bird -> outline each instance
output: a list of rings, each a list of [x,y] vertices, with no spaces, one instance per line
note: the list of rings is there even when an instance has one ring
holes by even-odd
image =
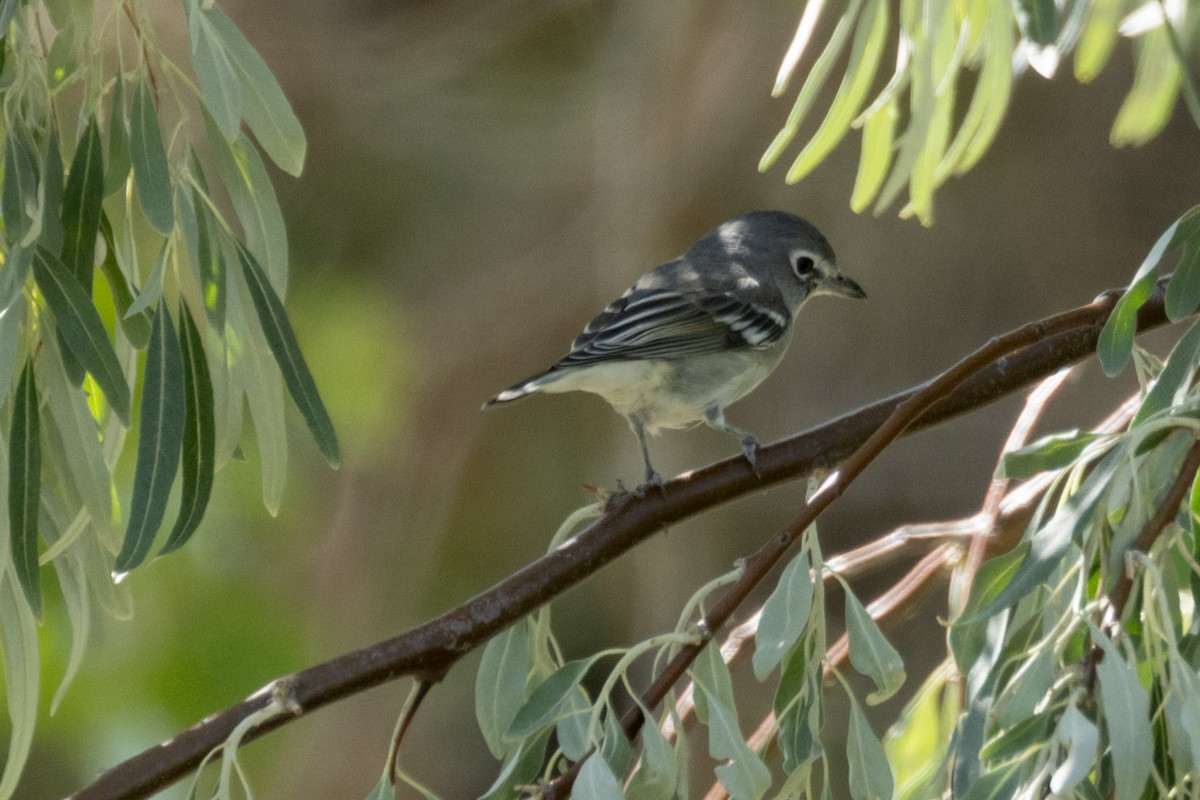
[[[754,390],[779,365],[793,336],[795,317],[807,300],[820,294],[865,300],[866,294],[859,284],[839,272],[831,244],[810,222],[786,211],[760,209],[725,222],[693,243],[683,254],[650,270],[588,323],[572,343],[568,353],[546,369],[496,394],[483,408],[509,403],[536,393],[583,391],[599,395],[627,420],[639,442],[645,469],[645,482],[640,488],[665,485],[650,459],[646,438],[662,429],[681,429],[701,423],[739,438],[745,458],[757,473],[758,439],[725,419],[725,408]]]

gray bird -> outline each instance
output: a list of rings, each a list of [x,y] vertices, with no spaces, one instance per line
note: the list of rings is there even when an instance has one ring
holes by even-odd
[[[791,338],[795,316],[808,298],[824,294],[864,300],[864,289],[838,271],[833,250],[824,236],[806,220],[782,211],[755,211],[723,224],[694,243],[682,256],[654,268],[586,325],[567,354],[548,369],[497,394],[484,407],[516,400],[536,392],[588,391],[601,396],[628,420],[641,445],[647,484],[662,486],[663,480],[650,461],[645,435],[667,428],[682,428],[700,422],[740,438],[745,457],[754,468],[759,444],[753,435],[726,422],[723,409],[756,388],[779,364]]]

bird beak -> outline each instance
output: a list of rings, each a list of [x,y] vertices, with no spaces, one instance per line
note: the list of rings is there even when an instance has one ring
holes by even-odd
[[[866,299],[867,296],[865,292],[856,282],[849,278],[839,274],[828,277],[822,282],[824,291],[831,294],[851,299]]]

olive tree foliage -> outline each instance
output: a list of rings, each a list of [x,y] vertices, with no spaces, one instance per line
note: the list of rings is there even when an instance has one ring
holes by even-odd
[[[0,797],[11,796],[30,747],[37,709],[39,662],[36,628],[42,614],[44,571],[53,569],[71,625],[72,649],[55,705],[80,665],[96,609],[128,616],[128,600],[116,580],[155,552],[171,552],[189,540],[203,516],[215,473],[237,453],[243,432],[243,406],[253,416],[267,509],[278,507],[285,469],[284,387],[297,404],[328,462],[338,464],[338,442],[283,309],[289,262],[284,224],[261,154],[293,176],[301,173],[306,137],[269,68],[224,12],[210,2],[186,0],[169,11],[186,17],[189,51],[171,54],[161,47],[148,5],[141,0],[93,3],[88,0],[0,1],[0,107],[3,143],[0,263],[0,499],[0,639],[11,729]],[[126,450],[137,459],[132,487],[115,482],[113,469]]]
[[[1200,438],[1200,322],[1187,327],[1164,362],[1134,344],[1137,311],[1167,274],[1165,305],[1170,320],[1186,320],[1200,307],[1200,210],[1199,206],[1185,212],[1153,245],[1105,325],[1096,350],[1106,374],[1116,375],[1132,361],[1143,390],[1098,429],[1069,431],[1031,444],[1016,435],[999,461],[995,489],[964,537],[962,524],[944,526],[942,545],[909,572],[914,581],[948,572],[950,620],[942,664],[925,677],[882,737],[862,710],[895,694],[908,680],[903,662],[874,619],[903,605],[910,589],[902,585],[865,607],[841,575],[876,557],[869,552],[823,556],[815,528],[810,528],[764,605],[738,630],[702,648],[688,669],[686,689],[667,691],[662,709],[652,707],[636,678],[648,664],[654,674],[689,642],[708,640],[704,611],[742,568],[702,586],[681,611],[677,628],[630,647],[563,662],[545,610],[489,642],[476,685],[480,731],[502,765],[487,798],[522,797],[535,784],[548,797],[669,799],[694,795],[695,758],[707,753],[714,797],[830,798],[830,759],[845,760],[851,798],[1134,798],[1200,796]],[[1048,77],[1070,60],[1079,81],[1095,78],[1123,39],[1134,49],[1135,76],[1110,131],[1113,146],[1144,143],[1160,132],[1181,99],[1200,128],[1196,48],[1200,41],[1200,3],[1193,0],[966,0],[954,2],[808,0],[774,88],[784,95],[806,50],[817,49],[787,121],[761,160],[762,170],[789,157],[788,182],[802,180],[852,130],[861,130],[860,164],[850,203],[855,210],[891,208],[908,191],[899,213],[932,225],[935,190],[949,178],[970,171],[998,135],[1016,78],[1028,68]],[[757,728],[741,728],[731,668],[774,686],[774,703]],[[823,743],[828,691],[844,691],[850,704],[845,752],[831,753]],[[794,148],[823,86],[840,69],[841,84],[815,130]],[[875,687],[860,699],[843,676],[845,659]],[[390,767],[371,797],[390,797],[393,781],[411,779]],[[1023,522],[1018,535],[993,558],[1006,519]],[[614,710],[631,699],[648,721],[630,724]],[[847,640],[831,645],[825,630],[830,618],[847,630]],[[883,90],[873,94],[885,56],[895,67]],[[811,40],[821,22],[833,32],[823,44]],[[835,587],[844,597],[844,609],[826,602]],[[584,679],[599,675],[599,689],[587,690]]]

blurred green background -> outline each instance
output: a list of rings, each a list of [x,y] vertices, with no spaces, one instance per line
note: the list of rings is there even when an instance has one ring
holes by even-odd
[[[622,420],[592,396],[539,397],[483,414],[482,401],[561,356],[582,324],[647,268],[674,256],[717,223],[753,208],[783,208],[810,218],[831,239],[843,270],[869,290],[867,305],[818,299],[803,313],[793,348],[774,377],[728,414],[768,442],[922,381],[998,332],[1077,304],[1126,281],[1160,232],[1200,196],[1200,135],[1180,107],[1164,134],[1144,148],[1113,150],[1106,135],[1132,73],[1127,42],[1095,85],[1079,86],[1066,68],[1054,81],[1023,77],[996,144],[975,171],[939,190],[934,227],[848,211],[859,142],[855,135],[802,185],[785,187],[782,166],[762,176],[755,166],[792,105],[768,94],[802,7],[795,2],[423,2],[232,0],[222,3],[274,69],[309,134],[309,159],[301,180],[274,173],[293,252],[289,313],[344,444],[343,469],[330,472],[294,414],[288,483],[278,518],[264,512],[255,455],[220,472],[206,520],[191,545],[132,574],[133,621],[99,620],[83,669],[55,716],[42,719],[20,797],[53,797],[81,787],[96,773],[243,698],[274,677],[406,630],[484,589],[540,553],[563,516],[592,499],[580,484],[635,484],[642,471],[636,442]],[[804,491],[799,484],[743,500],[660,535],[573,591],[554,610],[567,654],[632,642],[671,627],[688,595],[791,519]],[[895,446],[824,518],[821,528],[826,555],[901,524],[973,513],[1019,402],[1011,400]],[[279,730],[242,751],[259,798],[360,798],[377,782],[406,682],[367,692]],[[402,753],[402,763],[446,798],[479,794],[496,773],[472,717],[475,655],[462,662],[425,702]],[[730,438],[705,429],[667,434],[651,442],[656,464],[667,475],[735,454]],[[1053,408],[1046,426],[1089,425],[1132,385],[1104,382],[1090,365]],[[941,637],[935,602],[892,632],[910,659],[908,691],[916,688]],[[43,629],[46,708],[67,658],[65,611],[56,606]],[[166,40],[186,49],[182,8],[163,1],[156,10]],[[741,711],[748,731],[770,701],[747,696]],[[884,574],[855,585],[864,600],[885,584]],[[893,718],[907,691],[881,709]]]

